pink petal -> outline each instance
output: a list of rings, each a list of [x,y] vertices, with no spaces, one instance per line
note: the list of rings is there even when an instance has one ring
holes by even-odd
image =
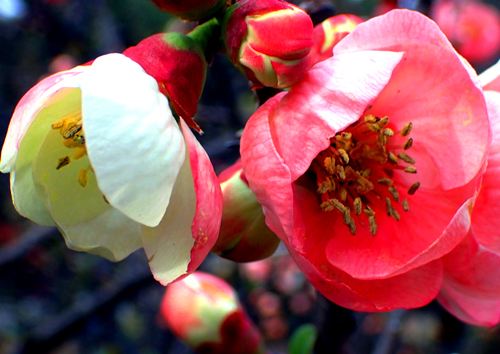
[[[269,116],[276,108],[285,93],[281,93],[271,98],[255,112],[247,123],[241,139],[241,150],[242,162],[247,179],[252,190],[263,207],[263,211],[266,216],[266,222],[273,231],[283,228],[285,232],[279,237],[284,237],[293,233],[293,198],[290,171],[276,150],[274,144],[270,125]]]
[[[188,267],[188,273],[195,271],[203,261],[216,242],[219,232],[222,215],[222,194],[218,180],[208,156],[206,152],[197,140],[186,124],[182,122],[182,130],[186,141],[186,145],[189,151],[189,156],[196,194],[196,210],[191,228],[193,237],[195,241],[194,247],[191,251],[191,261]]]
[[[358,311],[386,311],[398,308],[410,308],[422,306],[431,301],[438,293],[442,280],[442,266],[439,260],[427,264],[398,276],[377,280],[363,280],[355,279],[338,269],[332,266],[325,256],[324,249],[328,241],[324,234],[337,227],[333,219],[323,218],[317,213],[302,214],[304,220],[299,220],[300,213],[296,213],[295,236],[302,244],[285,242],[290,252],[301,269],[306,275],[308,279],[322,294],[339,305]],[[309,191],[297,186],[296,195],[296,208],[318,208],[316,199]],[[362,235],[359,239],[367,237]]]
[[[471,324],[492,327],[500,322],[500,278],[498,274],[500,267],[500,256],[480,246],[475,239],[472,228],[467,237],[451,252],[442,258],[444,269],[444,275],[443,286],[437,300],[450,312],[463,321]]]
[[[500,180],[500,92],[486,91],[484,93],[488,107],[493,137],[489,156],[487,169],[483,177],[482,182],[481,190],[476,200],[472,215],[472,223],[477,241],[482,245],[500,254],[500,235],[499,231],[500,227],[500,206],[498,202],[500,199],[500,186],[498,181]]]
[[[333,49],[335,54],[368,50],[380,50],[405,51],[405,56],[394,72],[393,78],[374,104],[371,114],[386,116],[401,126],[410,120],[415,125],[412,133],[415,148],[411,151],[416,161],[425,159],[424,155],[431,156],[433,163],[428,163],[417,166],[420,180],[424,179],[427,184],[441,184],[443,189],[451,189],[465,184],[476,177],[484,161],[484,157],[488,147],[488,123],[478,78],[468,64],[465,64],[433,22],[424,16],[407,10],[395,10],[359,25]]]
[[[361,222],[357,223],[356,235],[352,236],[344,224],[340,213],[334,212],[326,213],[318,207],[315,195],[311,192],[312,205],[302,207],[303,213],[309,209],[309,213],[315,213],[322,223],[331,222],[335,225],[329,228],[332,236],[325,249],[327,258],[331,264],[357,279],[380,279],[400,274],[421,266],[444,255],[452,250],[462,240],[471,225],[469,211],[472,206],[472,200],[464,199],[464,195],[474,195],[476,187],[475,182],[466,187],[451,191],[427,190],[419,189],[415,195],[407,196],[405,191],[400,191],[400,198],[408,198],[410,210],[405,213],[400,205],[396,207],[401,216],[401,220],[397,221],[387,215],[385,208],[375,209],[378,228],[376,236],[371,236],[370,229],[366,219],[360,218]],[[316,208],[312,209],[315,201]]]
[[[11,171],[11,163],[15,157],[21,140],[34,119],[42,108],[50,102],[51,105],[67,94],[65,92],[61,97],[57,98],[57,92],[66,87],[77,87],[77,82],[69,79],[80,74],[86,70],[86,67],[78,66],[71,70],[57,73],[46,78],[41,81],[27,92],[21,99],[17,105],[10,123],[2,151],[0,168],[1,172],[7,173]]]
[[[316,65],[311,69],[302,82],[292,88],[271,113],[269,119],[271,127],[273,142],[280,155],[292,172],[292,182],[305,173],[314,158],[329,145],[329,138],[359,119],[361,115],[383,89],[391,77],[392,71],[401,58],[401,53],[383,52],[361,52],[337,56]]]
[[[144,249],[148,257],[151,270],[156,280],[165,285],[183,278],[193,272],[199,266],[215,243],[218,235],[222,208],[222,198],[218,182],[207,155],[191,133],[185,122],[181,120],[182,131],[189,151],[189,159],[186,158],[177,178],[166,213],[158,226],[153,228],[142,226],[142,240]]]

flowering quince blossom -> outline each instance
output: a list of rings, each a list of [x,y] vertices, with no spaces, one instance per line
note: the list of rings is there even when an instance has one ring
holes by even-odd
[[[20,214],[40,224],[58,226],[69,248],[99,255],[117,262],[141,247],[145,249],[154,277],[164,285],[195,270],[203,260],[215,242],[221,216],[221,196],[216,177],[207,155],[183,121],[176,122],[169,107],[168,99],[160,92],[158,82],[137,63],[121,54],[110,54],[98,58],[90,65],[55,74],[41,81],[22,98],[13,115],[2,151],[0,170],[11,174],[11,189],[14,206]]]
[[[500,322],[500,235],[498,231],[500,227],[498,216],[500,211],[497,201],[500,196],[498,181],[500,177],[500,64],[496,65],[480,75],[488,110],[492,132],[492,141],[487,163],[487,168],[482,180],[480,192],[475,201],[472,213],[472,223],[467,237],[451,252],[442,258],[444,269],[444,278],[443,285],[437,299],[443,307],[463,321],[472,324],[492,327]]]
[[[316,288],[332,301],[342,306],[359,311],[382,311],[423,306],[436,297],[443,283],[443,258],[466,238],[470,223],[470,211],[483,172],[490,141],[490,132],[485,100],[477,76],[470,66],[458,55],[434,23],[419,13],[406,10],[397,10],[360,24],[334,48],[334,56],[314,66],[299,84],[267,101],[249,120],[242,137],[241,152],[244,171],[250,186],[263,206],[267,224],[282,240],[301,269]]]
[[[168,286],[161,304],[160,313],[170,329],[175,335],[196,351],[200,353],[229,354],[261,354],[265,352],[261,335],[245,311],[239,300],[236,292],[229,284],[213,275],[197,271],[184,279]]]

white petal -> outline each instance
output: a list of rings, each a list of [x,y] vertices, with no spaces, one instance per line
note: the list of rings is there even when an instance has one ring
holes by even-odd
[[[160,93],[157,82],[136,63],[120,54],[110,54],[97,59],[85,75],[82,85],[82,104],[83,124],[88,155],[97,177],[99,187],[112,205],[132,219],[147,226],[156,226],[162,218],[168,205],[174,184],[185,155],[185,146],[181,132],[171,113],[166,97]]]
[[[156,280],[165,285],[170,283],[179,277],[187,273],[188,267],[191,260],[191,250],[194,244],[194,240],[191,229],[196,209],[196,195],[193,178],[190,165],[189,156],[187,156],[175,184],[171,198],[171,202],[163,218],[158,226],[153,228],[144,226],[142,239],[144,249],[147,255],[152,272]]]
[[[481,82],[481,86],[483,87],[490,83],[496,79],[500,76],[500,61],[486,70],[479,75],[479,78]]]
[[[141,247],[140,225],[124,215],[105,202],[102,192],[98,188],[95,176],[92,171],[88,171],[88,182],[84,188],[78,181],[80,169],[87,169],[90,165],[87,156],[77,160],[71,157],[75,149],[66,148],[62,142],[62,137],[59,131],[51,129],[47,134],[33,162],[33,178],[36,190],[62,233],[68,246],[73,249],[100,255],[114,261],[121,260],[137,249]],[[59,158],[68,156],[72,159],[69,164],[57,170]]]
[[[35,189],[32,172],[32,167],[33,161],[47,133],[52,130],[50,125],[61,117],[79,109],[81,97],[79,89],[69,88],[64,88],[57,92],[57,95],[53,95],[46,106],[40,111],[32,122],[21,141],[15,162],[14,169],[11,173],[11,191],[14,205],[17,211],[22,215],[42,225],[53,226],[55,225],[50,214],[40,199]]]

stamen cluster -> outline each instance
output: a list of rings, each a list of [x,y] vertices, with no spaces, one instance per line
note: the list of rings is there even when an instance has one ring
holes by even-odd
[[[389,117],[378,118],[372,115],[367,115],[330,139],[331,145],[319,154],[313,162],[311,168],[317,177],[317,193],[321,195],[321,202],[320,206],[323,211],[330,211],[337,210],[342,214],[344,224],[347,225],[352,235],[356,235],[356,224],[351,213],[352,209],[357,217],[363,212],[368,219],[371,234],[375,235],[377,231],[376,214],[375,210],[385,209],[388,216],[400,221],[400,215],[394,205],[399,205],[400,197],[393,178],[395,171],[404,171],[405,173],[416,174],[418,170],[413,166],[416,161],[404,151],[410,149],[414,140],[409,136],[412,129],[412,122],[405,124],[398,134],[402,137],[408,137],[402,144],[389,126]],[[407,194],[412,196],[420,186],[420,182],[416,182],[409,187]],[[408,201],[405,197],[401,203],[401,207],[405,212],[409,211]],[[404,166],[401,162],[408,164]]]
[[[85,137],[82,128],[82,119],[81,112],[78,111],[60,119],[53,123],[51,127],[55,130],[60,130],[60,133],[63,138],[62,144],[68,148],[75,148],[76,150],[73,154],[73,158],[77,160],[87,155],[85,144]],[[87,174],[90,169],[90,165],[89,168],[80,170],[78,178],[78,182],[84,187],[86,186],[88,181]],[[69,155],[59,158],[56,168],[58,170],[67,165],[72,161]]]

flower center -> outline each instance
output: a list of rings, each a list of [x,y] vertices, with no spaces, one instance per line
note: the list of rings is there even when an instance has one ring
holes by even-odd
[[[71,149],[76,149],[72,155],[75,160],[77,160],[87,155],[85,144],[85,137],[82,128],[82,122],[81,111],[79,110],[56,121],[51,127],[55,130],[59,130],[61,135],[63,138],[62,142],[64,146]],[[78,182],[84,187],[86,186],[88,181],[87,174],[91,168],[89,164],[89,168],[79,170]],[[58,170],[66,166],[71,163],[71,157],[69,155],[59,158],[56,168]]]
[[[410,136],[412,128],[411,122],[404,125],[398,136],[388,127],[389,121],[388,117],[381,118],[371,115],[367,115],[330,139],[331,143],[327,149],[319,153],[311,165],[311,169],[317,175],[317,193],[321,195],[321,202],[320,206],[323,211],[331,211],[336,210],[342,214],[344,223],[349,229],[352,235],[356,235],[356,223],[351,213],[352,209],[356,219],[367,217],[371,235],[375,235],[377,231],[376,215],[375,210],[385,209],[388,215],[397,221],[401,218],[396,206],[405,212],[409,210],[408,199],[401,200],[393,178],[395,171],[404,171],[405,173],[416,174],[418,170],[412,165],[416,162],[405,151],[411,148],[413,140]],[[409,187],[407,194],[412,196],[421,184],[417,182]]]

